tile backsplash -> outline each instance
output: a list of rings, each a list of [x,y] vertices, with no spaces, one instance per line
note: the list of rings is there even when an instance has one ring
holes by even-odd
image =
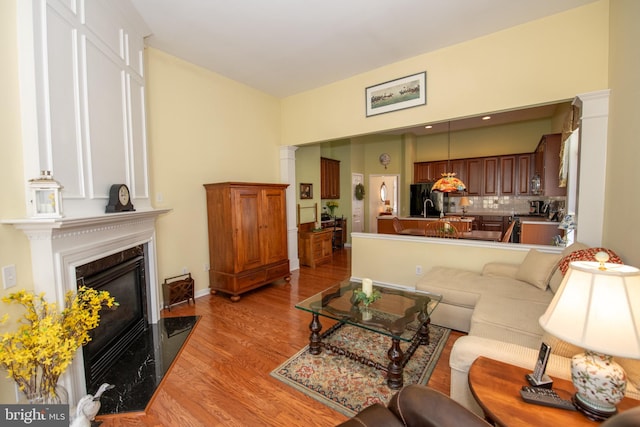
[[[467,196],[471,204],[467,209],[467,213],[484,214],[499,214],[503,215],[528,214],[530,210],[530,201],[537,200],[542,200],[545,202],[558,202],[556,203],[558,209],[564,209],[565,201],[565,197],[524,196]],[[449,205],[448,213],[462,213],[462,207],[460,207],[460,197],[454,196],[448,197]]]

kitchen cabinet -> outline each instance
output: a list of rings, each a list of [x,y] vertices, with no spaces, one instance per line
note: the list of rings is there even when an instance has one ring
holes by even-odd
[[[498,182],[499,174],[499,158],[497,157],[482,158],[483,166],[483,188],[482,195],[489,196],[495,195],[499,195],[499,180]]]
[[[530,195],[530,185],[533,174],[532,172],[533,168],[534,154],[521,154],[516,157],[517,165],[517,172],[516,195]]]
[[[540,176],[541,190],[541,195],[548,196],[566,196],[566,187],[559,187],[559,178],[561,138],[561,134],[549,134],[542,137],[535,151],[535,173]]]
[[[321,199],[340,199],[340,161],[327,158],[321,158]]]
[[[414,182],[432,182],[440,178],[443,172],[454,172],[458,178],[464,182],[467,188],[466,193],[470,196],[525,195],[529,194],[532,171],[533,154],[525,152],[525,154],[459,159],[448,161],[426,162],[414,162]]]
[[[331,261],[333,250],[332,245],[333,229],[325,229],[320,231],[315,231],[301,232],[299,236],[299,255],[301,264],[314,268],[318,265]]]
[[[546,222],[542,221],[538,222],[531,222],[523,221],[521,224],[520,239],[520,243],[525,244],[553,245],[554,236],[562,235],[562,230],[558,230],[558,222]]]
[[[473,159],[467,159],[466,164],[466,181],[464,181],[467,188],[467,194],[471,196],[478,196],[482,195],[482,191],[484,186],[483,181],[483,163],[481,158],[475,158]]]
[[[486,215],[482,215],[480,229],[486,231],[496,231],[504,233],[505,229],[505,217],[507,223],[509,218],[499,215],[492,215],[490,216]]]
[[[209,275],[211,294],[219,291],[230,294],[233,302],[240,300],[240,294],[280,279],[290,280],[287,241],[286,206],[285,184],[227,183],[205,184],[207,205],[210,268]]]
[[[516,195],[517,177],[516,173],[518,164],[515,154],[508,156],[501,156],[499,159],[499,175],[500,195]]]
[[[443,174],[450,172],[455,173],[457,177],[464,182],[466,173],[465,170],[466,159],[456,159],[454,160],[446,161],[424,162],[418,162],[414,163],[414,182],[417,183],[434,182],[441,178]]]

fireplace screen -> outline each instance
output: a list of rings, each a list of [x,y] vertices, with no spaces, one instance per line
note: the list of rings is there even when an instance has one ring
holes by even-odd
[[[85,374],[87,385],[94,383],[117,359],[133,340],[141,334],[147,327],[146,299],[145,290],[144,249],[140,246],[99,260],[81,267],[77,269],[79,285],[83,284],[88,287],[108,291],[120,305],[115,310],[103,309],[100,313],[100,325],[90,332],[92,340],[83,347]]]

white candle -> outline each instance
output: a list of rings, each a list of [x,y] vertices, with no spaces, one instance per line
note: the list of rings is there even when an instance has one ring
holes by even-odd
[[[362,290],[366,296],[367,298],[371,297],[373,289],[372,279],[364,278],[362,281]]]

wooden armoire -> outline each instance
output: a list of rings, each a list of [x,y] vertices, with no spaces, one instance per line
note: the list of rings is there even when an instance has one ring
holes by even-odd
[[[210,269],[209,273],[211,293],[222,292],[230,295],[233,302],[240,300],[240,294],[280,279],[290,280],[287,240],[286,205],[286,184],[225,182],[205,185],[207,200]]]

